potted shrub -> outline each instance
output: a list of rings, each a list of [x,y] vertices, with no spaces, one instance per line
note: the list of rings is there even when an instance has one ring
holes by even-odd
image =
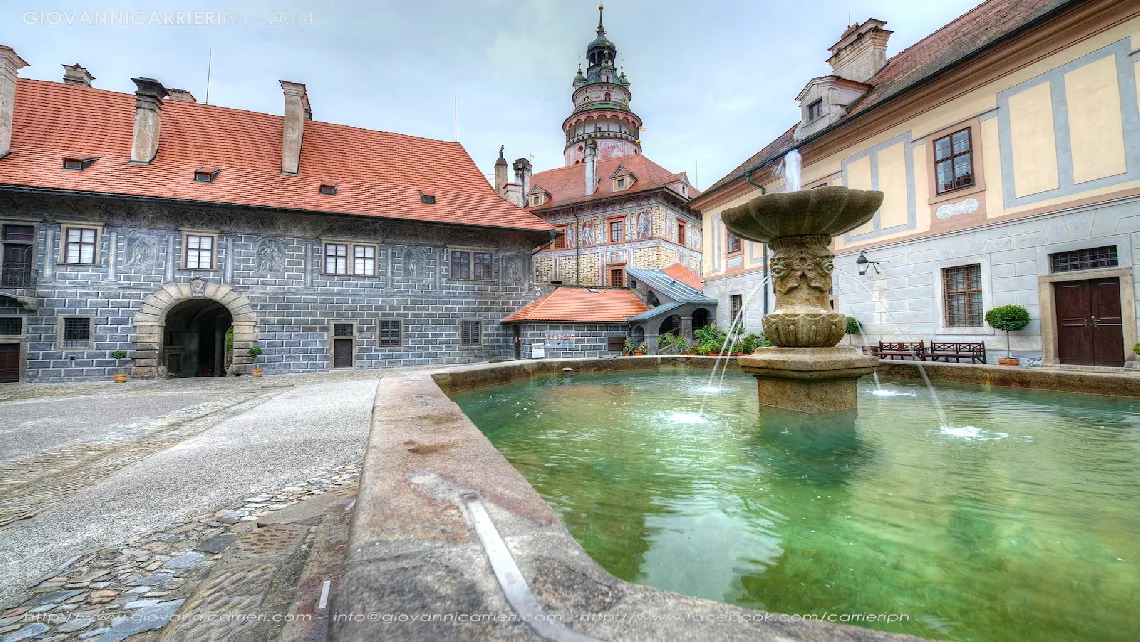
[[[1007,342],[1007,357],[998,360],[1000,365],[1019,366],[1019,359],[1011,357],[1009,333],[1013,331],[1020,331],[1028,325],[1030,320],[1029,313],[1024,307],[1016,305],[1007,305],[994,308],[987,312],[985,316],[986,323],[995,329],[1006,332]]]
[[[635,350],[635,346],[631,338],[627,337],[624,342],[623,347],[623,353],[626,357],[632,355]]]
[[[118,362],[120,362],[128,357],[128,353],[123,350],[118,350],[111,352],[110,357]],[[123,383],[127,381],[128,377],[125,372],[116,372],[114,375],[114,383]],[[121,367],[120,363],[117,367]]]
[[[251,361],[256,362],[257,357],[261,355],[263,351],[260,347],[256,347],[249,348],[248,355],[251,359]],[[251,374],[256,377],[261,377],[263,373],[262,369],[256,366],[251,370]]]
[[[637,346],[633,353],[634,356],[641,356],[646,354],[647,348],[647,342],[643,342]]]
[[[848,336],[851,343],[853,346],[855,339],[855,335],[860,335],[862,331],[861,324],[858,320],[851,316],[847,316],[846,325],[846,329],[845,331]],[[862,342],[860,339],[860,345]]]

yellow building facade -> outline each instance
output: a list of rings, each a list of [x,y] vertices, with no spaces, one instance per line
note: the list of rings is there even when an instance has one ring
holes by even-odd
[[[981,321],[984,311],[1002,304],[1020,304],[1030,312],[1031,326],[1013,336],[1015,350],[1032,362],[1118,367],[1137,358],[1131,348],[1137,341],[1134,249],[1140,245],[1140,2],[1049,2],[1010,17],[1009,2],[990,0],[888,61],[884,54],[889,33],[877,19],[850,27],[831,50],[833,74],[812,80],[801,95],[802,121],[704,193],[691,205],[703,214],[706,292],[721,299],[722,325],[740,308],[747,327],[759,329],[760,295],[745,303],[766,273],[765,247],[746,241],[737,244],[722,224],[720,213],[766,192],[782,191],[781,158],[793,148],[801,153],[803,190],[828,184],[884,191],[884,204],[869,223],[836,239],[835,306],[863,323],[870,340],[985,341],[993,357],[1006,341]],[[980,24],[1007,17],[1005,30],[987,32],[988,41],[967,38]]]

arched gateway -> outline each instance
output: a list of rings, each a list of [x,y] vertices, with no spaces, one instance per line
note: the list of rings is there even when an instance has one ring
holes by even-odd
[[[219,376],[224,374],[224,347],[219,350],[219,342],[224,346],[224,335],[230,326],[233,331],[232,373],[247,374],[252,366],[247,351],[257,343],[256,318],[249,299],[227,285],[208,283],[202,279],[192,279],[189,283],[167,284],[145,299],[133,319],[135,330],[132,376],[141,378],[166,376],[169,367],[174,367],[170,374],[198,376]]]

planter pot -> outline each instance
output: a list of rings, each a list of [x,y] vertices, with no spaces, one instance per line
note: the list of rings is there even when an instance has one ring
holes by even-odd
[[[634,351],[633,354],[633,356],[644,356],[645,353],[642,351]]]
[[[998,363],[1003,366],[1019,366],[1019,358],[999,358]]]
[[[124,374],[114,374],[114,383],[125,383],[128,379],[128,375]]]
[[[263,373],[262,369],[258,368],[256,368],[251,370],[251,372],[252,376],[257,377],[261,377]]]

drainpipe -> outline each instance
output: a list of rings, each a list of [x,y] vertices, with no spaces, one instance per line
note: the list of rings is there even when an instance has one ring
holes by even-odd
[[[765,280],[769,277],[768,251],[767,244],[763,242],[762,247],[763,260],[762,265],[762,274]],[[760,189],[761,195],[765,195],[766,191],[765,187],[752,181],[751,175],[757,168],[746,171],[745,176],[747,182]],[[763,309],[766,316],[769,312],[769,299],[768,292],[769,284],[765,284],[763,294]]]

